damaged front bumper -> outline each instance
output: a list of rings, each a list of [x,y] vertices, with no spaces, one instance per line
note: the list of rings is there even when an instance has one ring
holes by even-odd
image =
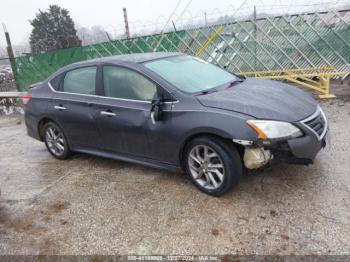
[[[244,146],[244,150],[243,161],[246,168],[251,169],[255,169],[260,168],[269,163],[272,159],[279,160],[289,163],[296,164],[303,164],[305,165],[312,164],[317,154],[322,148],[326,146],[326,140],[327,132],[320,138],[308,130],[302,127],[304,134],[304,136],[287,140],[279,140],[275,141],[271,140],[259,140],[253,141],[233,139],[233,142]]]
[[[249,169],[254,169],[262,167],[273,159],[280,159],[289,163],[300,164],[312,164],[317,154],[326,144],[327,133],[329,132],[329,128],[327,119],[321,108],[318,106],[316,111],[310,116],[298,122],[293,122],[292,124],[299,128],[303,135],[295,138],[289,138],[267,139],[268,138],[253,140],[255,141],[233,139],[233,142],[244,146],[245,150],[243,158],[245,167]]]
[[[273,155],[270,150],[267,150],[263,148],[245,148],[243,159],[245,167],[249,169],[256,169],[264,166],[268,163],[273,159]]]

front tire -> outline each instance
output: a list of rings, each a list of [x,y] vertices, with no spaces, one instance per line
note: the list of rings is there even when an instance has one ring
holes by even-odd
[[[61,128],[56,124],[53,122],[49,122],[44,125],[42,130],[43,138],[43,139],[48,150],[51,154],[53,156],[58,159],[63,160],[68,158],[70,154],[70,151],[66,137],[63,132]]]
[[[238,184],[242,175],[242,163],[239,154],[234,145],[228,145],[220,139],[213,137],[200,137],[189,142],[185,149],[184,160],[183,158],[185,171],[189,178],[196,187],[203,192],[213,196],[220,196],[229,191]]]

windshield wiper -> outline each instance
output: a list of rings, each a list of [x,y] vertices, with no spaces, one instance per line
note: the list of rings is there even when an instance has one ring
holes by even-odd
[[[219,91],[213,88],[212,88],[208,90],[204,90],[197,93],[194,95],[197,96],[204,95],[212,93]]]
[[[231,87],[235,85],[244,81],[245,79],[245,77],[244,77],[231,81],[226,84],[219,86],[221,87],[212,88],[198,92],[193,95],[197,96],[204,95],[220,91]]]
[[[232,82],[227,83],[227,86],[226,84],[225,89],[228,88],[229,88],[235,85],[236,84],[241,83],[246,79],[241,78],[240,79],[231,81]]]

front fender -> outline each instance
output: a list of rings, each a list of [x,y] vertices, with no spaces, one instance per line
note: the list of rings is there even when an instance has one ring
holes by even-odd
[[[256,140],[257,136],[256,132],[246,124],[247,116],[240,114],[226,112],[197,110],[199,111],[178,111],[174,110],[172,113],[172,126],[175,127],[174,134],[176,138],[174,145],[177,153],[176,158],[172,160],[178,164],[180,160],[179,158],[186,142],[194,136],[204,134],[215,135],[227,139]]]

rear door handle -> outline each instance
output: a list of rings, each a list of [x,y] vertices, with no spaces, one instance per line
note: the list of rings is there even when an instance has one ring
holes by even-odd
[[[116,116],[116,114],[112,112],[106,111],[101,111],[101,113],[100,111],[101,115],[112,116]]]
[[[66,110],[66,108],[60,105],[58,106],[54,106],[55,109],[60,110]]]

